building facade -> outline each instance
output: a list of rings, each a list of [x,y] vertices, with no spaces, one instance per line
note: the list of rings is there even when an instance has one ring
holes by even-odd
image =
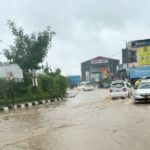
[[[110,80],[114,79],[116,76],[116,70],[117,72],[116,68],[119,64],[119,60],[115,59],[108,58],[99,56],[99,57],[94,58],[81,63],[81,69],[82,81],[87,81],[96,82],[96,83],[102,80],[108,80],[106,79]]]
[[[145,40],[140,40],[130,41],[126,43],[126,48],[124,49],[122,49],[122,64],[118,66],[118,73],[121,79],[127,78],[134,84],[135,81],[139,78],[150,75],[149,73],[150,67],[150,39],[143,39]],[[125,67],[122,67],[123,66]]]
[[[140,60],[140,57],[142,57],[143,51],[150,51],[145,49],[149,49],[150,45],[150,39],[143,39],[145,40],[140,40],[130,41],[126,43],[126,48],[124,49],[122,49],[122,63],[125,64],[123,63],[128,63],[129,68],[130,67],[135,67],[133,66],[137,67],[141,65]],[[142,51],[143,47],[145,50]],[[149,61],[147,64],[147,65],[149,65]],[[146,65],[146,64],[142,64],[142,65]]]

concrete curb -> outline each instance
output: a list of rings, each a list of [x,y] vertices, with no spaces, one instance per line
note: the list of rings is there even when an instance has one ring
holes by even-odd
[[[31,108],[37,105],[40,105],[48,103],[55,103],[60,102],[64,100],[63,98],[57,98],[53,99],[47,100],[42,100],[31,102],[30,102],[23,104],[18,104],[14,105],[14,108],[13,106],[5,107],[0,107],[0,112],[3,112],[1,111],[6,112],[10,112],[8,111],[13,110],[24,109]]]

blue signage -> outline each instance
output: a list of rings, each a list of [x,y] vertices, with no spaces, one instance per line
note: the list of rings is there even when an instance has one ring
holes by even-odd
[[[130,78],[140,78],[146,76],[150,76],[150,66],[142,66],[144,67],[130,68],[129,72],[130,76]]]

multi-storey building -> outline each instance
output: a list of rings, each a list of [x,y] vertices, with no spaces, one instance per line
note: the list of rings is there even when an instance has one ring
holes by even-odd
[[[121,79],[128,78],[134,85],[134,83],[137,79],[142,77],[145,76],[150,76],[150,39],[146,39],[142,40],[138,40],[132,41],[126,43],[126,48],[124,49],[122,49],[122,64],[118,66],[118,72],[120,76]]]

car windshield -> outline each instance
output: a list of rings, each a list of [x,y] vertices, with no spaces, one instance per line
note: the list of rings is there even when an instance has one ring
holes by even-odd
[[[87,85],[93,85],[89,82],[87,83],[85,84]]]
[[[113,83],[111,87],[112,88],[120,88],[124,87],[124,83]]]
[[[86,84],[84,83],[80,83],[79,87],[80,86],[82,86]]]
[[[141,83],[138,87],[138,89],[150,89],[150,82],[143,82],[145,83]]]
[[[93,84],[89,83],[84,86],[88,87],[91,87],[92,85]]]

